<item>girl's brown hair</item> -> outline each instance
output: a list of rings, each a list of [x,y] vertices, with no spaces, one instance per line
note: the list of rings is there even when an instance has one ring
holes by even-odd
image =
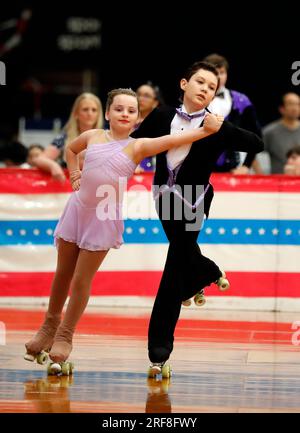
[[[130,88],[116,88],[118,89],[114,89],[109,92],[108,91],[106,106],[106,112],[109,111],[110,107],[112,104],[115,97],[115,96],[120,95],[127,95],[135,97],[138,104],[138,100],[136,92],[135,92]]]

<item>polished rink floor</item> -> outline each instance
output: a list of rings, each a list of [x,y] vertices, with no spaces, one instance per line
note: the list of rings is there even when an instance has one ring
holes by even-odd
[[[146,413],[257,412],[300,412],[300,334],[300,313],[266,313],[223,311],[209,311],[202,308],[183,308],[176,332],[176,344],[170,360],[173,371],[171,379],[147,379],[148,358],[146,337],[150,310],[137,308],[113,309],[89,307],[78,326],[71,359],[75,364],[75,374],[71,377],[47,377],[45,367],[23,360],[24,344],[38,327],[43,319],[43,310],[4,308],[0,309],[1,334],[0,344],[0,413],[16,412],[37,413],[76,413],[81,412]]]

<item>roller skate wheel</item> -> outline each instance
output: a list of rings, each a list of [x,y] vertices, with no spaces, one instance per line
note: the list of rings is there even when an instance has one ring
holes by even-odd
[[[71,375],[72,375],[74,370],[75,370],[75,367],[73,362],[69,362],[70,374]]]
[[[149,367],[148,371],[147,376],[149,379],[154,379],[156,376],[156,372],[155,374],[152,368],[153,367]]]
[[[35,360],[35,356],[27,353],[24,355],[24,359],[28,361],[33,362]]]
[[[190,299],[186,299],[188,300],[182,301],[182,305],[187,307],[191,306],[192,302],[192,300]]]
[[[71,375],[70,374],[70,364],[69,362],[66,362],[62,363],[61,367],[61,371],[62,375],[67,376]]]
[[[172,373],[171,366],[167,364],[165,364],[162,368],[161,373],[162,371],[162,378],[167,379],[171,377],[171,371]]]
[[[161,367],[156,365],[152,365],[154,366],[150,366],[148,370],[148,378],[155,378],[156,376],[157,375],[161,373]]]
[[[224,291],[228,290],[230,286],[229,281],[225,278],[221,278],[218,285],[219,285],[219,289],[220,291]]]
[[[47,353],[43,351],[44,352],[39,353],[36,358],[38,364],[45,365],[47,363],[48,359],[48,355]]]
[[[48,372],[49,374],[53,374],[53,375],[61,373],[62,369],[60,364],[58,363],[53,363],[51,364],[50,364],[48,368]]]
[[[205,299],[203,294],[196,294],[194,298],[194,301],[197,306],[202,306],[206,303],[206,299]]]

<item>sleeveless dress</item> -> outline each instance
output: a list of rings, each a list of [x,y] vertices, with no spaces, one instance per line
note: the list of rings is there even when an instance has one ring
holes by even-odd
[[[137,165],[122,151],[133,139],[129,137],[128,139],[98,144],[91,144],[87,147],[86,154],[82,171],[80,189],[72,193],[59,220],[54,232],[55,244],[59,238],[77,244],[79,248],[92,251],[105,250],[112,248],[120,248],[123,242],[124,223],[122,217],[122,193],[125,188],[126,182],[133,174]]]

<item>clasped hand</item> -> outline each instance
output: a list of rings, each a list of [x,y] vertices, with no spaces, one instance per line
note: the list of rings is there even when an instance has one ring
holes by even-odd
[[[224,120],[224,117],[220,115],[216,115],[211,113],[207,113],[209,114],[206,114],[203,124],[204,129],[206,132],[213,133],[218,132],[222,125]]]

